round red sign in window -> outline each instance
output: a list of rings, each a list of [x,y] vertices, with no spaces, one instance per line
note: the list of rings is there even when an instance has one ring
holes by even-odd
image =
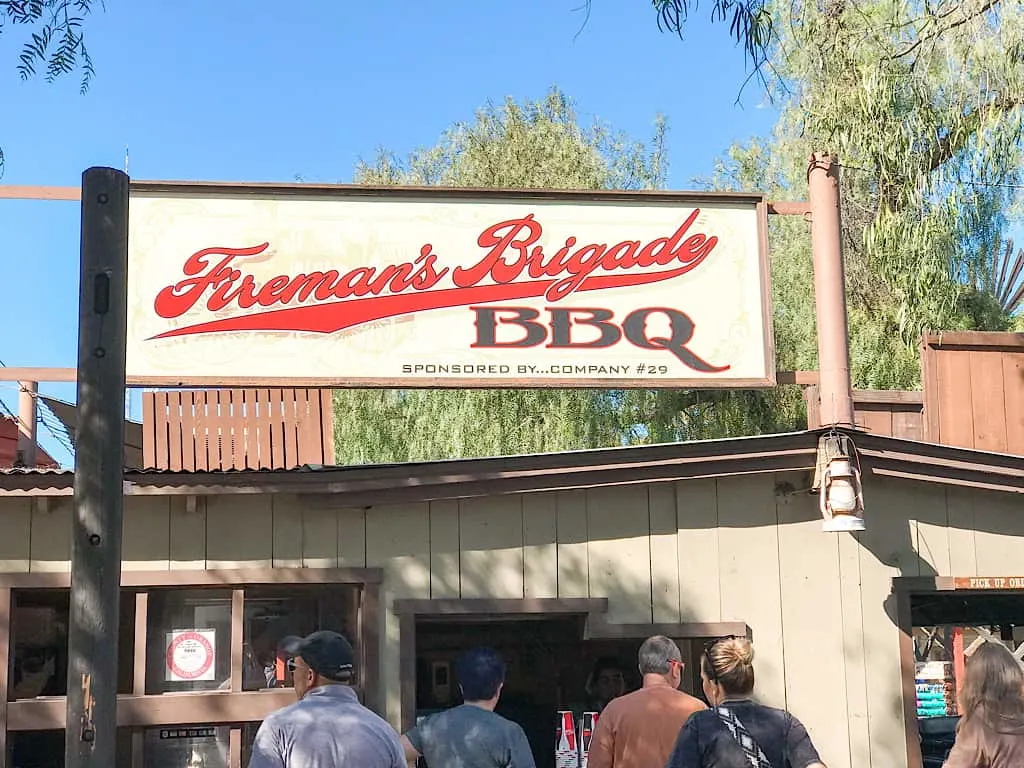
[[[182,680],[194,680],[202,678],[211,671],[214,661],[214,647],[210,640],[202,633],[195,631],[184,631],[173,636],[167,648],[166,659],[168,671],[176,678]]]

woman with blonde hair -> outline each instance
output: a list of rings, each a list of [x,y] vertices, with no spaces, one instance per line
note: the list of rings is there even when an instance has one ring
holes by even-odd
[[[824,768],[804,726],[788,712],[754,703],[751,698],[755,680],[753,663],[754,649],[746,637],[726,637],[707,642],[701,660],[702,688],[712,708],[692,714],[681,732],[666,768]]]
[[[998,642],[984,642],[968,659],[959,696],[961,716],[954,745],[943,768],[1019,768],[1024,765],[1024,669],[1005,646]]]

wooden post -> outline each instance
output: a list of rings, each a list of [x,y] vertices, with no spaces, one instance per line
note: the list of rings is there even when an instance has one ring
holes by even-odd
[[[76,436],[72,549],[65,765],[69,768],[108,768],[115,764],[118,630],[123,504],[123,453],[127,292],[127,251],[129,180],[123,172],[108,168],[90,168],[83,173],[77,386],[78,424]]]
[[[19,406],[17,452],[21,465],[27,468],[32,468],[36,466],[37,453],[38,385],[35,381],[20,381],[19,386]]]

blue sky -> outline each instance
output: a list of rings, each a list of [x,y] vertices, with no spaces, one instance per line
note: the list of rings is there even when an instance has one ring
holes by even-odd
[[[463,0],[428,3],[400,0],[389,3],[312,0],[283,5],[262,0],[106,0],[107,10],[90,18],[86,37],[98,74],[87,95],[79,95],[77,76],[49,86],[41,79],[21,83],[15,70],[21,40],[9,30],[0,39],[0,141],[8,160],[2,184],[78,185],[83,169],[95,165],[123,166],[127,146],[134,179],[348,182],[359,158],[371,159],[379,146],[401,153],[432,144],[451,122],[471,119],[475,108],[489,100],[539,98],[554,84],[571,96],[584,119],[597,117],[640,138],[648,138],[658,112],[669,118],[670,188],[693,188],[692,178],[709,173],[715,160],[732,142],[770,131],[776,113],[763,105],[756,84],[748,86],[739,105],[735,103],[746,74],[742,52],[729,40],[727,27],[709,25],[705,8],[691,22],[684,40],[659,32],[648,0],[595,1],[585,27],[581,0],[519,0],[497,4]],[[78,207],[75,203],[0,201],[0,264],[8,285],[0,310],[0,360],[11,366],[75,366],[77,345]],[[74,385],[43,384],[42,392],[74,401]],[[70,458],[41,427],[42,445],[66,463]],[[0,384],[0,400],[16,408],[14,385]]]

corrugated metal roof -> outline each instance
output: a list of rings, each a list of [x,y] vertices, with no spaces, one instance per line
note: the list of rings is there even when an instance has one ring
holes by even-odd
[[[290,468],[234,468],[202,470],[175,470],[164,468],[125,468],[126,477],[138,475],[194,476],[285,475],[315,472],[344,472],[405,469],[445,468],[453,469],[468,465],[497,465],[504,464],[585,466],[645,457],[655,453],[685,454],[706,452],[709,457],[733,454],[742,445],[806,439],[817,431],[804,431],[742,437],[572,450],[568,451],[484,457],[477,457],[369,464],[339,465],[304,464]],[[19,468],[0,468],[0,474],[73,474],[73,468],[55,469],[38,467],[33,469]]]
[[[56,467],[36,467],[32,468],[14,467],[0,467],[0,475],[73,475],[73,470]]]
[[[827,429],[802,432],[716,440],[514,456],[392,464],[341,466],[306,465],[289,469],[192,471],[126,470],[124,478],[130,494],[191,494],[288,493],[330,495],[343,504],[367,505],[604,486],[642,482],[664,482],[690,478],[814,469],[818,437]],[[1020,493],[1024,493],[1024,476],[1019,457],[874,435],[860,430],[843,430],[852,435],[860,451],[866,473]],[[0,470],[0,494],[70,495],[74,473],[68,470]]]

